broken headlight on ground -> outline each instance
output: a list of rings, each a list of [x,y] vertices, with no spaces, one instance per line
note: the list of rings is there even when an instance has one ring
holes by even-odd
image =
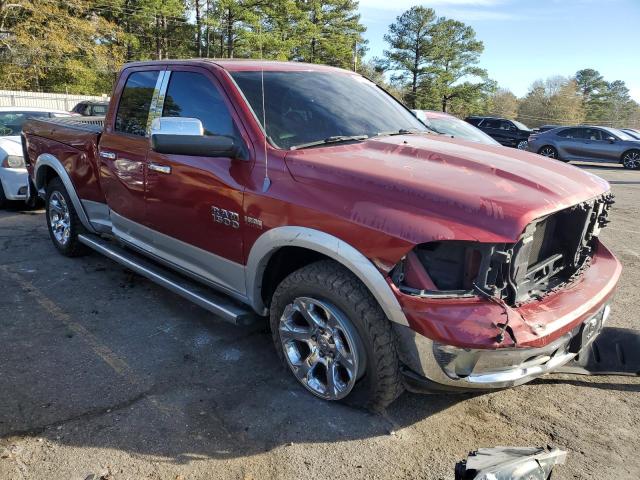
[[[608,210],[613,201],[613,196],[609,193],[597,198],[537,219],[528,225],[516,243],[488,243],[448,240],[431,242],[418,245],[392,270],[391,278],[403,293],[427,297],[459,297],[479,295],[496,298],[511,306],[516,306],[529,300],[539,298],[570,281],[587,266],[596,249],[598,236],[602,227],[608,223]]]
[[[471,453],[465,461],[455,464],[455,480],[548,480],[551,476],[553,468],[556,464],[564,464],[568,452],[555,448],[548,450],[544,448],[530,447],[496,447],[492,448],[481,448]]]

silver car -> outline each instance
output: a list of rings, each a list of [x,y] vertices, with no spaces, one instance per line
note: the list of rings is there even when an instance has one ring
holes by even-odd
[[[627,169],[640,169],[640,141],[620,130],[606,127],[592,126],[576,126],[574,127],[560,127],[542,133],[530,135],[528,143],[528,150],[548,157],[557,159],[567,162],[574,160],[620,163]]]
[[[45,108],[31,107],[0,107],[0,208],[4,207],[8,201],[23,200],[27,199],[27,172],[24,161],[20,134],[22,130],[22,125],[28,118],[41,117],[48,118],[69,117],[70,113],[64,111]]]

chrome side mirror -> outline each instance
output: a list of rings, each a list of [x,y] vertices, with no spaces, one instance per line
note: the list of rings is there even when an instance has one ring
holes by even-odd
[[[614,143],[616,140],[616,138],[612,136],[610,136],[605,139],[610,143]]]
[[[195,118],[181,117],[159,117],[152,120],[150,135],[179,135],[202,136],[204,135],[204,129],[201,121]]]
[[[235,158],[241,154],[234,138],[218,135],[204,135],[204,129],[202,123],[199,119],[182,117],[161,117],[153,120],[151,127],[151,149],[157,153],[206,157],[224,157]]]

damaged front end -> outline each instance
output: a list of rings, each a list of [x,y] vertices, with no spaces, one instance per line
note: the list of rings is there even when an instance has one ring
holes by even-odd
[[[450,240],[419,244],[400,261],[390,273],[390,281],[408,319],[409,327],[394,325],[400,342],[400,357],[407,369],[405,376],[410,390],[427,391],[439,389],[420,381],[426,379],[449,390],[503,388],[521,384],[564,365],[595,339],[600,332],[610,312],[609,304],[621,271],[620,263],[598,240],[600,229],[608,223],[608,211],[614,199],[610,193],[534,220],[514,243],[490,243]]]
[[[431,242],[419,245],[404,258],[391,273],[392,282],[405,294],[428,298],[454,298],[478,296],[494,299],[514,308],[532,300],[539,299],[569,282],[587,266],[595,250],[595,243],[602,227],[608,223],[608,211],[613,202],[613,195],[608,193],[597,198],[554,213],[536,220],[528,225],[516,243],[487,243],[450,240]]]

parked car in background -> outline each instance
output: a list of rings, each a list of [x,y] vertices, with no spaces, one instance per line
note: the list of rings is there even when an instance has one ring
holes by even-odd
[[[607,127],[593,126],[575,126],[573,127],[562,127],[542,133],[532,134],[529,138],[528,150],[544,156],[568,162],[573,160],[621,163],[626,169],[635,169],[640,168],[640,141],[623,131]]]
[[[476,127],[449,114],[442,112],[427,110],[413,110],[413,112],[419,120],[431,129],[439,133],[469,141],[491,145],[499,145],[499,143]]]
[[[625,128],[621,129],[621,130],[629,135],[634,138],[640,140],[640,130],[636,129]]]
[[[27,172],[24,161],[20,135],[23,123],[29,118],[43,118],[70,117],[69,113],[65,111],[31,107],[0,107],[0,209],[4,206],[8,200],[25,200],[27,196]]]
[[[432,133],[395,98],[356,73],[331,67],[299,63],[197,59],[130,63],[121,71],[104,126],[34,118],[22,129],[32,191],[47,198],[44,218],[52,243],[61,254],[74,257],[91,248],[235,323],[269,321],[276,351],[295,379],[317,397],[328,400],[350,399],[354,404],[380,410],[403,391],[498,389],[525,383],[568,362],[595,339],[604,324],[622,267],[598,237],[612,200],[609,183],[584,171],[527,152],[463,142]],[[263,367],[247,360],[246,368]]]
[[[475,116],[470,116],[464,120],[473,125],[481,130],[501,144],[505,146],[514,147],[523,150],[527,148],[527,143],[529,136],[533,131],[528,127],[518,121],[495,117]]]
[[[72,112],[83,116],[105,116],[108,108],[109,102],[105,101],[104,102],[96,101],[82,101],[75,106],[72,110]]]

